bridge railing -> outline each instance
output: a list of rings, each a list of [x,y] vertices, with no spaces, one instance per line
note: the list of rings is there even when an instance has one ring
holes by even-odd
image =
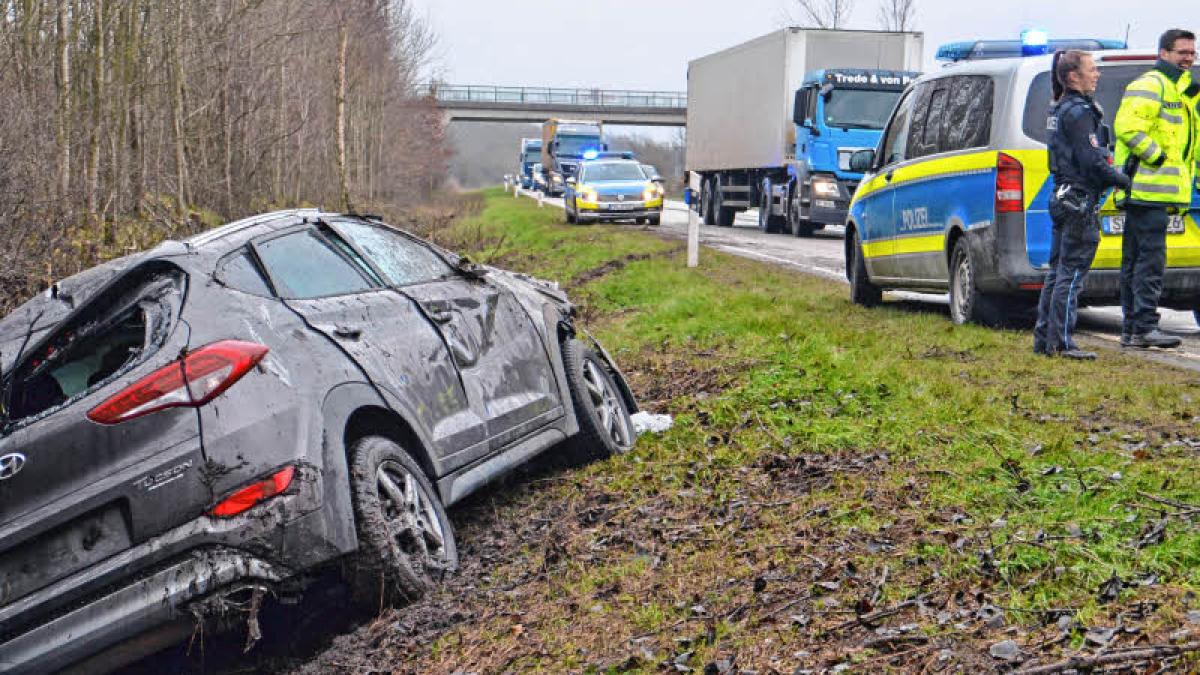
[[[687,96],[685,92],[583,89],[532,87],[513,87],[478,85],[451,85],[436,83],[419,85],[417,93],[421,96],[433,96],[437,101],[445,103],[478,103],[564,105],[609,108],[686,108]]]

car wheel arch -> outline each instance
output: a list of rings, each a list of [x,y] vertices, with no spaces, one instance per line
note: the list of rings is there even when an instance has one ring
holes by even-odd
[[[854,244],[854,237],[858,230],[857,223],[852,219],[848,219],[845,226],[843,242],[845,269],[845,274],[848,281],[851,277],[851,262],[857,253],[853,250]]]
[[[354,523],[349,480],[349,453],[353,443],[365,435],[380,435],[399,443],[408,450],[433,482],[434,478],[431,459],[427,451],[428,446],[412,424],[400,413],[390,407],[377,389],[365,382],[348,382],[337,386],[329,391],[322,406],[323,443],[321,476],[325,503],[324,510],[337,518],[338,548],[347,552],[357,549],[357,536]]]
[[[435,481],[437,476],[425,443],[403,416],[391,409],[380,405],[363,406],[354,411],[346,422],[343,437],[343,448],[346,453],[359,440],[368,436],[381,436],[398,444],[416,460],[430,481]]]
[[[949,275],[954,249],[958,242],[965,234],[965,229],[959,222],[953,222],[947,229],[944,247],[944,258],[948,274]]]

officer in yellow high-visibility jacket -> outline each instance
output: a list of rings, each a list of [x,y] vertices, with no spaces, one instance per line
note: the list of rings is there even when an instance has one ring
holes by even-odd
[[[1114,123],[1118,141],[1114,159],[1132,179],[1132,187],[1124,193],[1118,193],[1118,202],[1126,211],[1120,284],[1123,317],[1122,346],[1170,348],[1180,346],[1180,338],[1160,332],[1157,308],[1161,293],[1166,261],[1166,233],[1171,213],[1185,213],[1191,203],[1200,155],[1200,83],[1194,82],[1189,71],[1196,59],[1196,36],[1187,30],[1174,29],[1162,34],[1158,62],[1154,69],[1140,76],[1127,87]]]

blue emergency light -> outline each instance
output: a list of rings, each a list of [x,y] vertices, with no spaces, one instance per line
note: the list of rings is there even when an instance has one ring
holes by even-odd
[[[583,158],[586,160],[591,160],[596,159],[599,155],[599,151],[595,149],[588,149],[583,152]]]
[[[1046,54],[1049,48],[1049,37],[1046,31],[1038,29],[1031,29],[1022,32],[1021,36],[1022,50],[1022,56],[1030,56]]]
[[[1085,38],[1073,39],[1049,39],[1047,32],[1040,29],[1032,29],[1023,32],[1020,40],[984,40],[957,42],[943,45],[937,50],[936,60],[952,62],[1041,55],[1060,50],[1076,49],[1086,51],[1096,51],[1120,49],[1127,49],[1125,41],[1117,40]]]

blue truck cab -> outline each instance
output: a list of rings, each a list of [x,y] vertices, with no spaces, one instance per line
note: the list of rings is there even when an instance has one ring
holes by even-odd
[[[789,207],[798,209],[795,218],[804,229],[814,230],[823,228],[825,224],[845,223],[850,201],[863,175],[850,170],[850,157],[857,151],[876,147],[894,106],[904,90],[920,73],[907,71],[850,69],[825,69],[809,72],[796,92],[793,119],[796,126],[795,162],[789,169],[795,185],[799,186],[794,203],[776,210],[786,212]]]
[[[538,138],[523,138],[520,145],[518,161],[518,171],[519,183],[523,189],[532,189],[534,185],[534,166],[540,163],[541,157],[542,141]]]
[[[541,144],[541,161],[546,178],[549,196],[560,196],[565,192],[566,179],[577,176],[580,163],[588,159],[593,159],[608,148],[604,142],[602,124],[597,121],[551,119],[543,123],[543,132]]]

